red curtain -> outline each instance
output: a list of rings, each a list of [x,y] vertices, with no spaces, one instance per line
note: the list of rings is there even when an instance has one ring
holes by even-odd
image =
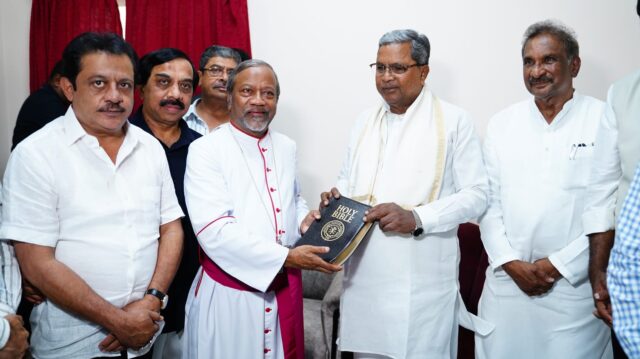
[[[116,0],[33,0],[32,5],[30,31],[30,88],[32,92],[36,90],[46,82],[50,71],[56,62],[61,59],[62,52],[69,41],[82,32],[93,31],[113,32],[122,35],[122,29]]]
[[[133,45],[140,57],[148,52],[163,47],[173,47],[184,51],[191,59],[197,69],[200,56],[204,49],[214,44],[240,49],[251,55],[247,0],[126,0],[126,40]]]

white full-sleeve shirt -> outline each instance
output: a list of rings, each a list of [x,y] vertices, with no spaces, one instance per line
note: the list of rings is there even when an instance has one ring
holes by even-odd
[[[55,120],[19,144],[10,156],[4,179],[3,223],[0,237],[55,248],[55,258],[67,266],[91,287],[95,292],[113,305],[120,308],[131,302],[142,298],[155,271],[160,226],[183,216],[177,200],[164,151],[157,140],[137,127],[126,124],[126,134],[114,164],[95,138],[85,132],[70,107],[65,115]],[[108,333],[103,327],[65,311],[48,299],[35,307],[31,317],[32,328],[31,341],[33,353],[37,358],[85,358],[105,355],[97,347]]]
[[[543,117],[532,99],[511,106],[496,115],[490,120],[484,145],[484,156],[490,183],[490,205],[480,222],[482,237],[493,270],[501,270],[502,264],[515,260],[530,262],[547,257],[565,279],[574,285],[586,279],[588,266],[588,240],[583,231],[581,217],[584,209],[586,189],[594,148],[600,145],[596,140],[598,121],[606,109],[604,102],[576,93],[549,125]],[[582,290],[589,292],[588,284]]]

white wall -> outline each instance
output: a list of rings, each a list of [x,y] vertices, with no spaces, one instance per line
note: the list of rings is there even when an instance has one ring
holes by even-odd
[[[0,13],[0,174],[3,174],[10,151],[12,135],[16,117],[22,103],[29,93],[29,62],[28,53],[31,0],[2,0],[2,9]]]
[[[299,148],[299,167],[305,198],[316,207],[319,193],[333,185],[343,158],[349,130],[359,112],[377,101],[379,97],[374,87],[374,77],[367,65],[375,61],[378,39],[384,32],[398,28],[413,28],[428,35],[432,45],[431,71],[426,84],[441,97],[468,110],[474,118],[478,132],[483,135],[491,114],[528,96],[522,81],[520,50],[522,33],[531,23],[548,18],[561,20],[576,31],[581,48],[582,68],[574,87],[580,92],[604,99],[609,83],[640,66],[640,21],[635,12],[636,0],[539,0],[535,1],[485,0],[437,1],[433,0],[357,1],[333,0],[311,1],[289,0],[248,0],[253,53],[254,57],[266,60],[274,66],[281,82],[282,94],[273,127],[296,140]]]
[[[298,141],[300,171],[305,196],[312,206],[316,205],[319,192],[333,185],[344,154],[348,132],[358,113],[378,100],[372,73],[367,65],[375,61],[378,39],[386,31],[398,28],[413,28],[426,34],[432,43],[431,71],[427,83],[439,96],[468,110],[474,117],[479,134],[483,134],[489,117],[500,109],[528,96],[521,79],[520,44],[522,34],[529,23],[548,18],[559,19],[576,30],[581,48],[582,68],[575,87],[584,93],[604,99],[609,83],[640,66],[640,21],[635,13],[635,0],[548,0],[526,1],[500,0],[475,0],[437,1],[433,0],[357,1],[335,0],[248,0],[253,50],[254,56],[270,62],[279,74],[283,92],[273,127]],[[18,109],[28,92],[28,37],[30,0],[2,0],[4,9],[13,10],[0,12],[0,172],[4,170],[10,146],[11,135]]]

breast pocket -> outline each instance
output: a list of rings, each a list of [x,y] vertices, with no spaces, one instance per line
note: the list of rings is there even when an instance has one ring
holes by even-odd
[[[563,180],[562,178],[563,187],[568,189],[579,188],[583,188],[587,186],[590,173],[594,147],[592,146],[585,147],[579,147],[575,149],[572,149],[568,158],[564,159],[565,163],[563,165]]]
[[[138,190],[137,193],[138,202],[136,204],[136,209],[139,215],[141,221],[141,225],[148,226],[156,231],[160,224],[161,220],[160,215],[161,191],[161,186],[147,186]]]

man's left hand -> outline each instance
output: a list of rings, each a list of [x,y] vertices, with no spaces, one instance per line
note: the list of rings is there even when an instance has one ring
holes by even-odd
[[[313,222],[320,219],[321,217],[320,212],[317,210],[311,210],[306,216],[303,220],[300,226],[300,233],[303,234],[305,233]]]
[[[370,222],[379,221],[379,227],[383,232],[411,233],[416,229],[416,223],[412,211],[405,210],[395,203],[384,203],[375,206],[367,211],[365,213],[364,222]]]
[[[555,268],[548,258],[543,258],[535,261],[534,263],[536,266],[536,270],[535,272],[538,277],[549,283],[553,283],[557,280],[562,277],[561,273]]]
[[[157,312],[159,313],[161,309],[161,303],[159,299],[151,295],[146,294],[142,299],[134,301],[126,305],[122,310],[129,311],[136,309],[145,309]],[[119,352],[125,349],[112,333],[109,333],[105,339],[99,343],[99,347],[101,351],[106,352]]]

